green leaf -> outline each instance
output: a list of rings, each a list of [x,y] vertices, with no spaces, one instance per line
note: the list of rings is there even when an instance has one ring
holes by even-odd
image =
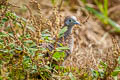
[[[14,34],[11,32],[9,32],[8,35],[12,37],[14,37]]]
[[[104,14],[107,18],[108,14],[108,0],[104,0]]]
[[[0,9],[2,9],[6,7],[5,5],[0,5]]]
[[[38,50],[39,49],[33,48],[29,48],[29,50],[34,52]]]
[[[51,35],[48,33],[42,33],[42,39],[44,40],[48,40],[48,43],[51,39],[52,41]]]
[[[5,47],[3,43],[0,43],[0,49],[6,48]]]
[[[99,72],[97,70],[91,69],[92,73],[92,76],[95,78],[99,77]]]
[[[27,19],[26,19],[22,17],[21,16],[22,21],[27,22]]]
[[[47,51],[46,48],[40,48],[41,51]]]
[[[48,29],[44,29],[46,30],[42,31],[42,34],[49,33],[50,35],[50,31]]]
[[[28,53],[32,55],[32,57],[35,56],[35,52],[39,49],[33,48],[31,48],[25,47],[28,52]]]
[[[56,50],[59,51],[63,50],[67,50],[70,49],[66,46],[64,47],[57,47]]]
[[[32,26],[27,26],[25,27],[33,32],[35,32],[35,28]]]
[[[2,19],[3,24],[4,23],[8,21],[8,19],[9,18],[5,17],[3,18]]]
[[[101,2],[97,0],[95,0],[95,2],[97,5],[97,6],[101,12],[102,13],[104,13],[104,8]]]
[[[19,17],[20,19],[20,17],[16,15],[16,14],[9,11],[4,15],[7,17],[9,17],[13,20],[17,20]]]
[[[51,0],[52,3],[55,7],[56,1],[56,0]]]
[[[24,56],[23,62],[22,63],[24,67],[24,69],[27,69],[31,67],[31,62],[32,62],[29,56]]]
[[[52,57],[54,57],[52,58],[56,60],[56,61],[60,60],[60,59],[65,57],[65,53],[63,52],[55,52]]]
[[[23,50],[21,46],[18,46],[16,49],[20,51],[22,51]]]
[[[114,80],[118,80],[117,76],[113,76]]]
[[[22,27],[21,23],[16,22],[14,23],[16,27],[21,27],[22,29]]]
[[[112,76],[118,76],[118,75],[120,72],[120,70],[115,70],[112,72]]]
[[[9,44],[10,48],[13,48],[11,49],[15,48],[15,43],[11,43]]]
[[[29,44],[34,42],[31,40],[27,40],[23,42],[25,43],[29,43]]]
[[[45,68],[49,69],[53,69],[47,65],[45,65]]]
[[[69,76],[71,80],[76,80],[72,73],[70,71]]]
[[[38,55],[38,57],[44,56],[44,54],[42,53],[37,53]]]
[[[52,35],[48,34],[42,34],[42,37],[50,37]]]
[[[118,64],[120,64],[120,55],[118,58]]]
[[[6,24],[0,23],[0,28],[4,26]]]
[[[8,33],[7,35],[5,32],[0,32],[0,37],[8,37]]]
[[[61,29],[58,36],[59,38],[62,37],[63,37],[64,33],[69,29],[66,27],[65,27]]]
[[[9,50],[7,49],[3,51],[5,53],[9,53]]]
[[[88,2],[85,0],[80,0],[85,4]]]
[[[33,65],[32,68],[33,70],[37,70],[37,66],[35,65]]]
[[[31,38],[31,35],[30,34],[26,34],[26,38]]]
[[[101,61],[100,60],[100,64],[104,67],[105,70],[107,68],[107,64],[105,62]]]

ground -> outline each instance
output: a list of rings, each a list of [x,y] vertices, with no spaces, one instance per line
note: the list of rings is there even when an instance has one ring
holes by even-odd
[[[61,16],[62,23],[60,24],[63,24],[64,17],[69,15],[73,15],[76,16],[81,23],[81,26],[75,26],[73,32],[75,40],[74,44],[75,42],[74,50],[73,52],[65,62],[66,67],[67,66],[71,66],[86,68],[84,67],[88,68],[89,71],[91,67],[92,68],[96,69],[99,67],[97,67],[100,60],[100,59],[104,60],[107,55],[107,50],[113,46],[112,37],[114,33],[114,37],[119,41],[120,37],[119,38],[119,33],[110,32],[111,26],[109,25],[105,25],[98,20],[95,16],[89,13],[87,12],[89,11],[84,10],[82,1],[76,0],[70,0],[70,2],[64,2],[59,13],[62,17]],[[15,7],[16,10],[15,10],[17,14],[26,18],[27,18],[30,16],[29,11],[24,6],[26,5],[31,9],[32,13],[32,15],[39,15],[39,11],[41,13],[43,17],[47,19],[51,18],[52,15],[54,10],[53,5],[50,0],[37,0],[39,1],[35,3],[34,0],[9,0],[10,3],[17,6],[22,7],[24,8],[20,8],[16,9],[18,7]],[[120,1],[118,0],[109,0],[109,8],[108,10],[110,18],[111,18],[117,22],[119,25],[120,21],[120,15],[119,17],[120,12],[119,10],[120,8],[118,8],[120,4]],[[96,7],[95,3],[91,0],[89,0],[89,5],[90,5],[96,8]],[[39,3],[39,5],[40,11],[38,8],[36,4],[37,3]],[[39,17],[38,20],[39,22]],[[12,9],[14,10],[14,8]]]

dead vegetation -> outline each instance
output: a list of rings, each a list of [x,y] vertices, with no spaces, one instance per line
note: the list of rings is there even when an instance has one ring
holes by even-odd
[[[1,69],[0,74],[1,74],[0,78],[5,80],[10,78],[15,80],[20,79],[26,79],[33,78],[35,79],[39,77],[44,80],[51,79],[59,79],[63,80],[63,79],[67,80],[71,79],[72,80],[78,80],[82,79],[93,80],[94,78],[98,80],[112,80],[113,78],[111,77],[116,68],[120,68],[119,67],[118,59],[120,55],[119,46],[119,35],[118,35],[113,32],[108,31],[111,29],[109,25],[105,25],[98,21],[95,16],[91,14],[85,9],[83,4],[81,1],[77,0],[73,3],[72,4],[73,0],[69,2],[65,1],[63,5],[63,0],[61,0],[57,6],[53,4],[53,6],[50,1],[42,0],[38,1],[34,0],[28,1],[23,0],[19,1],[16,0],[16,2],[12,1],[8,2],[4,2],[0,3],[2,5],[6,6],[6,7],[0,10],[1,11],[0,16],[0,21],[3,21],[4,27],[0,28],[0,32],[3,34],[7,34],[13,32],[13,34],[9,35],[0,36],[2,40],[0,46],[2,45],[0,52],[0,58],[2,61],[0,69]],[[47,66],[51,61],[49,58],[44,60],[41,53],[43,53],[47,52],[40,47],[39,46],[39,44],[47,41],[51,42],[53,40],[45,40],[41,38],[43,38],[42,31],[46,34],[51,34],[50,38],[57,36],[58,32],[59,32],[61,27],[63,24],[64,17],[69,15],[73,15],[77,16],[77,17],[81,23],[81,26],[75,26],[73,32],[75,39],[75,43],[74,50],[73,52],[65,62],[65,64],[66,68],[61,70],[61,68],[60,68],[53,73],[51,71],[50,66]],[[110,7],[109,14],[111,18],[115,20],[119,23],[119,18],[117,17],[113,17],[116,15],[110,14],[111,12],[112,13],[117,9],[114,4],[110,4]],[[38,46],[32,51],[31,47],[34,47],[34,44]],[[11,48],[11,43],[16,44],[12,47]],[[89,4],[94,3],[90,0]],[[91,69],[94,69],[92,74]],[[25,72],[21,75],[20,72]],[[21,7],[23,3],[24,5],[25,6]],[[10,50],[14,50],[12,51],[10,53]],[[26,61],[31,61],[27,63]],[[29,56],[29,60],[27,60],[28,58]],[[7,73],[9,74],[7,77]],[[29,48],[27,47],[32,46]],[[15,12],[16,14],[13,13]],[[8,26],[10,25],[11,27]],[[119,76],[118,79],[119,80]]]

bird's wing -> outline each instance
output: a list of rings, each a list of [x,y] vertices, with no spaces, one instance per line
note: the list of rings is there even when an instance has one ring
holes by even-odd
[[[50,51],[52,51],[54,49],[54,45],[51,43],[42,43],[39,45],[43,48],[45,48],[49,50]]]
[[[73,46],[74,42],[73,37],[74,36],[70,35],[64,38],[65,37],[63,37],[59,39],[58,40],[56,45],[58,45],[56,47],[63,47],[59,44],[62,43],[63,46],[68,46],[69,49],[67,50],[65,50],[65,56],[66,54],[65,59],[72,53],[73,48],[74,44]],[[44,43],[40,46],[47,49],[50,51],[54,50],[55,49],[55,43]],[[49,56],[49,53],[47,53],[47,56],[45,55],[46,58],[47,57]]]

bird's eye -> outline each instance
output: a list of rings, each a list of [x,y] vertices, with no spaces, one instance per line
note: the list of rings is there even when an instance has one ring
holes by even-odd
[[[69,21],[70,22],[72,22],[71,18]]]

